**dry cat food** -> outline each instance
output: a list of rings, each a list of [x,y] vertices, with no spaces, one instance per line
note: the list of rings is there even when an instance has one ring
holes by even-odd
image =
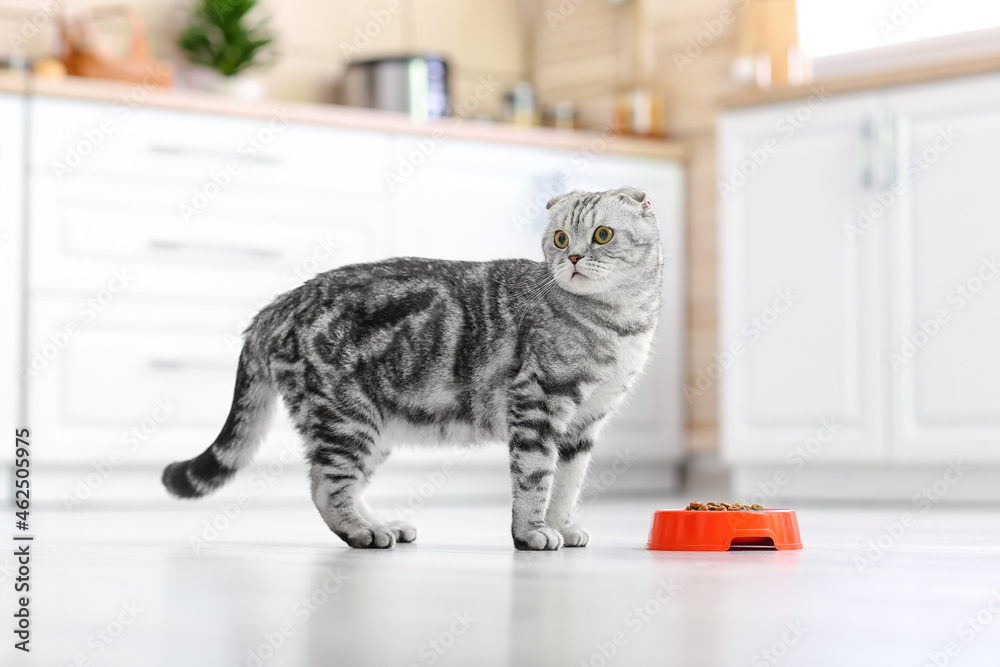
[[[692,502],[686,508],[686,510],[701,511],[756,511],[765,509],[760,504],[746,505],[737,503],[711,502],[706,503]]]

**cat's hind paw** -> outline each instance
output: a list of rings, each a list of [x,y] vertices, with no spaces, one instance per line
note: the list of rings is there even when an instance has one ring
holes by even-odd
[[[394,533],[389,527],[375,526],[360,529],[348,534],[345,539],[348,545],[354,548],[385,549],[393,547],[396,541]]]
[[[557,530],[547,526],[542,527],[529,530],[514,535],[514,545],[517,550],[557,550],[563,546],[563,538]]]
[[[559,531],[563,538],[565,547],[583,547],[587,545],[589,541],[589,533],[582,528],[574,524],[564,527]]]
[[[392,522],[388,527],[393,534],[397,542],[402,543],[410,543],[415,541],[417,533],[416,528],[409,524],[401,522]]]

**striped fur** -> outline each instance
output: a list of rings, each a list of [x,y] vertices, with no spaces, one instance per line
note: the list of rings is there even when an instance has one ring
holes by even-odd
[[[275,396],[282,398],[304,442],[309,463],[313,500],[329,528],[352,547],[387,547],[416,538],[412,526],[382,521],[364,502],[360,495],[377,468],[398,444],[506,442],[509,448],[513,498],[512,535],[517,549],[547,549],[587,544],[588,534],[572,522],[572,514],[598,432],[644,366],[658,319],[662,262],[657,223],[644,191],[625,188],[601,193],[570,192],[549,202],[549,223],[542,240],[545,261],[505,260],[477,263],[404,258],[332,270],[279,297],[259,313],[246,331],[230,416],[215,442],[196,458],[167,466],[162,482],[175,496],[194,499],[218,488],[250,461],[265,433]],[[594,242],[594,231],[601,225],[613,229],[613,238],[605,246]],[[569,246],[560,250],[553,241],[557,229],[569,234]]]

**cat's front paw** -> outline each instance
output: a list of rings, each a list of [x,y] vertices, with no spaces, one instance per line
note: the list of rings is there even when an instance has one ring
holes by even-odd
[[[409,524],[401,522],[393,522],[388,526],[398,543],[410,543],[415,541],[416,537],[416,531],[415,527]]]
[[[583,547],[587,545],[589,541],[589,534],[586,530],[574,524],[561,528],[559,531],[563,538],[565,547]]]
[[[563,538],[557,530],[547,526],[541,526],[543,527],[527,530],[518,534],[514,534],[514,544],[516,549],[521,550],[557,550],[563,546]]]
[[[385,549],[394,546],[396,539],[392,530],[388,527],[374,526],[360,529],[349,534],[344,538],[348,545],[354,548]]]

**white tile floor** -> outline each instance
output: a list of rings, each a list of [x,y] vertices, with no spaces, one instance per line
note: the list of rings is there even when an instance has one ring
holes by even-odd
[[[885,532],[908,508],[798,508],[804,552],[665,553],[643,550],[651,510],[681,503],[659,499],[588,506],[581,521],[593,534],[589,548],[545,553],[514,552],[510,543],[506,506],[425,509],[416,518],[419,542],[382,552],[350,550],[328,533],[310,508],[274,510],[247,508],[219,537],[195,554],[188,542],[219,509],[209,501],[177,512],[35,512],[34,649],[29,659],[4,664],[198,667],[203,666],[558,665],[775,665],[1000,665],[1000,509],[934,507],[895,539]],[[879,538],[891,548],[860,574],[857,562]]]

